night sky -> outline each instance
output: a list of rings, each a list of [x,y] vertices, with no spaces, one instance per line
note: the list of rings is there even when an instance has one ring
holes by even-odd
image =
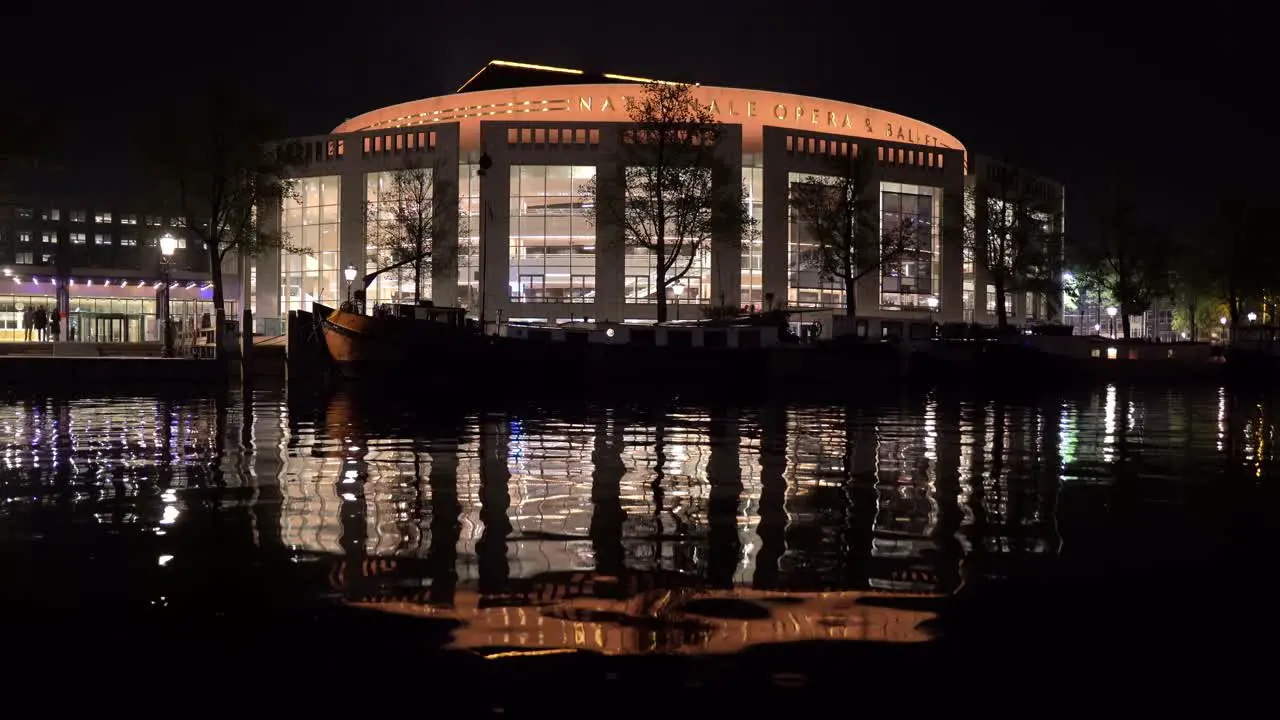
[[[128,147],[143,114],[171,112],[215,73],[232,73],[279,114],[290,134],[326,133],[345,118],[383,105],[451,92],[489,59],[498,58],[728,86],[785,91],[859,103],[912,116],[950,131],[974,151],[1009,159],[1067,184],[1068,232],[1089,220],[1117,177],[1139,185],[1146,207],[1177,225],[1190,208],[1208,207],[1213,192],[1258,183],[1274,154],[1259,109],[1272,94],[1268,60],[1275,42],[1255,10],[1227,2],[1157,15],[1130,10],[1117,3],[1039,10],[1034,3],[958,3],[946,9],[919,3],[680,2],[676,3],[376,2],[251,3],[235,0],[208,7],[176,6],[170,13],[122,10],[120,6],[44,4],[19,21],[26,29],[6,39],[8,97],[37,110],[43,122],[63,134],[63,164],[119,174],[131,155]]]

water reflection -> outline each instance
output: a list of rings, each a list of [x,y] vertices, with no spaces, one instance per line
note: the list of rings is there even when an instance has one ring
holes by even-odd
[[[936,391],[905,396],[893,405],[792,406],[680,405],[533,407],[411,406],[344,392],[318,401],[266,392],[247,396],[15,399],[0,409],[0,538],[17,546],[114,540],[122,557],[145,555],[150,571],[129,576],[135,592],[153,603],[181,596],[178,570],[277,563],[319,568],[309,592],[400,613],[462,620],[454,641],[462,646],[570,647],[623,652],[728,650],[759,642],[822,638],[917,641],[924,612],[892,610],[864,602],[867,594],[945,594],[977,579],[1006,573],[1089,540],[1091,524],[1123,504],[1186,501],[1185,488],[1232,478],[1263,479],[1275,472],[1272,399],[1208,390],[1152,390],[1112,386],[1074,395],[1007,400]]]

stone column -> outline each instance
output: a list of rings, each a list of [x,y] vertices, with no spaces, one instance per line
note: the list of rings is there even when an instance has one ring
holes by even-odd
[[[280,310],[282,288],[280,282],[281,260],[279,250],[266,250],[256,256],[253,260],[256,270],[257,281],[256,290],[256,302],[263,334],[272,335],[285,332]],[[260,219],[263,230],[269,234],[278,234],[281,229],[281,209],[279,201],[273,201],[260,208]]]
[[[364,223],[365,193],[365,174],[362,169],[358,168],[344,169],[340,176],[339,259],[339,293],[342,299],[346,299],[346,282],[342,272],[350,264],[355,264],[358,276],[352,286],[352,293],[360,289],[360,279],[367,273],[367,254]]]
[[[959,161],[948,158],[945,188],[941,202],[941,268],[940,287],[937,291],[939,298],[939,310],[937,320],[941,322],[958,322],[964,319],[963,294],[964,270],[964,226],[963,175],[957,170],[953,176],[952,168],[959,165]]]
[[[493,163],[480,179],[480,211],[481,215],[479,233],[481,270],[482,322],[492,323],[510,316],[509,287],[510,185],[510,162],[507,150],[506,126],[486,123],[481,128],[481,152],[488,155]]]
[[[739,307],[741,295],[741,282],[742,238],[740,233],[730,233],[720,230],[711,237],[711,296],[704,301],[716,306]],[[742,181],[742,141],[741,126],[725,126],[715,153],[716,164],[713,173],[713,191],[718,194],[722,192],[737,197],[741,195]]]
[[[615,206],[616,198],[598,200],[596,204],[596,275],[595,279],[596,297],[594,312],[597,321],[621,322],[625,319],[624,294],[626,249],[624,239],[624,229],[600,208]],[[603,152],[596,167],[598,191],[602,193],[622,193],[625,182],[624,169],[613,152]],[[608,133],[613,142],[617,142],[617,130]]]
[[[437,126],[433,170],[433,192],[438,199],[435,206],[436,219],[432,242],[433,258],[441,259],[432,263],[432,285],[431,300],[438,306],[458,306],[458,288],[459,164],[458,128],[456,124]]]
[[[786,304],[788,289],[789,173],[785,142],[786,131],[781,128],[764,127],[763,132],[763,216],[760,230],[762,234],[762,286],[766,308],[771,296],[776,307]]]

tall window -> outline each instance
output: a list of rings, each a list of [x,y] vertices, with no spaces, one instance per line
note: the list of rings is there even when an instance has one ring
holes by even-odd
[[[758,233],[753,237],[742,237],[741,280],[741,301],[742,305],[763,306],[762,252],[763,246],[762,236]],[[751,218],[757,228],[763,227],[763,167],[748,167],[745,160],[742,170],[743,182],[748,194],[747,203]],[[758,159],[752,163],[758,165]]]
[[[312,301],[336,305],[344,297],[338,293],[342,279],[339,265],[340,179],[337,175],[304,179],[297,182],[297,198],[287,198],[283,201],[281,227],[289,243],[310,250],[308,255],[281,252],[281,314],[294,310],[310,310]]]
[[[480,257],[480,184],[478,163],[459,163],[459,214],[457,259],[458,265],[457,302],[460,307],[478,310],[479,302],[481,270]]]
[[[940,289],[941,261],[941,190],[936,188],[889,182],[881,182],[881,235],[891,232],[906,220],[913,221],[919,249],[895,267],[886,266],[881,273],[881,307],[899,309],[928,309],[928,298],[936,297]]]
[[[366,272],[371,273],[377,270],[380,263],[387,263],[387,257],[379,257],[378,239],[385,233],[395,217],[396,188],[394,170],[365,174],[365,200],[367,210],[365,216]],[[413,267],[406,266],[379,275],[367,289],[367,300],[370,304],[406,302],[412,304],[414,297],[414,284]],[[432,298],[431,272],[425,269],[421,281],[421,298]],[[432,171],[428,167],[421,171],[430,175]],[[425,182],[432,182],[429,176]]]
[[[591,303],[595,301],[596,231],[589,218],[593,208],[583,208],[580,187],[595,177],[595,166],[556,166],[522,165],[511,167],[510,214],[511,221],[509,290],[511,299],[517,302],[548,302]]]
[[[845,296],[843,280],[824,276],[821,270],[821,244],[814,236],[812,228],[802,220],[788,201],[788,291],[787,304],[796,307],[845,308]],[[794,173],[789,173],[789,188],[793,188],[798,184],[809,182],[831,182],[829,177]]]

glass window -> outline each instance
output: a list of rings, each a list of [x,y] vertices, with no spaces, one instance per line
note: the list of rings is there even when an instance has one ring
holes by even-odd
[[[86,212],[82,210],[71,210],[70,213],[70,221],[73,222],[81,223],[85,222],[86,218]]]
[[[335,305],[344,297],[339,293],[341,274],[337,266],[337,252],[340,234],[340,179],[337,175],[298,180],[298,198],[284,200],[281,212],[281,230],[288,243],[306,248],[310,254],[298,255],[280,252],[281,281],[280,310],[282,315],[291,310],[310,310],[313,302]],[[321,222],[321,208],[324,216],[332,222]],[[315,222],[309,223],[307,218],[313,218]]]
[[[120,245],[124,247],[132,247],[136,246],[136,238],[129,236],[122,236],[120,240]]]
[[[16,212],[16,216],[19,218],[28,219],[32,217],[32,210],[29,208],[17,208]]]
[[[19,243],[31,243],[31,233],[26,231],[18,232],[17,238]]]
[[[821,244],[815,236],[810,223],[804,223],[788,201],[788,288],[787,305],[801,307],[845,308],[844,282],[823,272],[821,260]],[[829,183],[834,179],[829,176],[820,176],[789,173],[789,189],[804,183]]]
[[[99,233],[100,234],[95,234],[94,241],[94,245],[111,245],[110,239],[108,235]]]
[[[112,213],[108,212],[96,212],[94,218],[94,222],[98,224],[108,224],[112,223],[113,219]]]
[[[905,222],[913,223],[918,249],[896,263],[882,267],[880,301],[882,307],[888,309],[929,309],[929,298],[937,298],[940,288],[941,264],[941,189],[900,183],[881,182],[881,236],[892,233]]]
[[[459,233],[457,253],[458,261],[458,290],[457,305],[471,309],[479,309],[479,300],[481,270],[479,247],[480,212],[479,181],[479,165],[475,163],[459,163]]]
[[[157,227],[162,225],[162,219],[160,216],[152,215],[146,215],[146,223],[148,226]]]
[[[747,237],[742,238],[741,283],[741,305],[763,308],[763,285],[762,262],[763,237],[757,232],[755,238]],[[763,228],[763,167],[748,167],[744,165],[742,169],[743,183],[747,193],[747,203],[749,211],[757,229]]]
[[[509,292],[512,300],[518,302],[595,303],[595,229],[590,220],[590,209],[584,209],[580,190],[595,177],[595,166],[573,166],[517,165],[510,168],[512,217],[509,245],[510,261]]]
[[[46,244],[50,244],[52,245],[57,243],[57,238],[55,233],[51,232],[43,232],[42,235],[42,242]]]
[[[76,245],[82,245],[86,244],[86,233],[70,233],[70,240],[71,244]]]

